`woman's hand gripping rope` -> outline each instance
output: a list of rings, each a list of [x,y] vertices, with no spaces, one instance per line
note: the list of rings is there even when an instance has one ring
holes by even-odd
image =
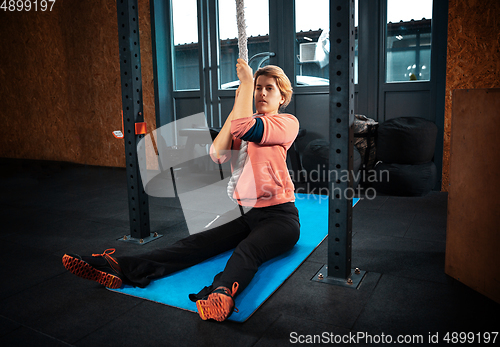
[[[237,75],[240,81],[241,85],[248,83],[252,85],[253,87],[253,72],[251,68],[246,61],[240,58],[237,61],[236,67],[237,71]]]

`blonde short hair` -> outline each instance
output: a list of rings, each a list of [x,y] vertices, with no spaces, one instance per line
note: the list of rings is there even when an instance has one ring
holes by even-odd
[[[257,78],[262,75],[270,77],[273,77],[276,81],[277,86],[281,94],[285,99],[284,103],[279,107],[282,109],[286,108],[286,106],[290,103],[293,93],[293,89],[290,81],[284,72],[280,67],[272,65],[268,65],[261,68],[256,71],[254,75],[254,89],[256,84]]]

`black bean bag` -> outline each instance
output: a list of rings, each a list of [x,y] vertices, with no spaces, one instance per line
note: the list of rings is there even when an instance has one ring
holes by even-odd
[[[433,161],[421,164],[413,165],[406,164],[384,163],[378,163],[374,169],[374,174],[372,178],[372,187],[379,193],[398,196],[424,196],[432,190],[436,183],[436,167]]]
[[[305,148],[302,155],[302,165],[306,173],[306,181],[310,183],[312,187],[318,186],[319,187],[327,187],[328,182],[329,146],[329,142],[323,139],[317,139],[310,142]],[[359,182],[360,175],[357,174],[362,164],[362,159],[358,150],[355,146],[353,149],[353,170],[354,176],[358,178],[358,180],[353,182],[353,188],[355,188]],[[340,176],[344,176],[343,172]]]
[[[434,155],[437,133],[437,126],[432,122],[423,118],[413,117],[401,117],[388,120],[378,126],[376,151],[377,161],[381,161],[385,163],[412,164],[420,164],[430,162]]]

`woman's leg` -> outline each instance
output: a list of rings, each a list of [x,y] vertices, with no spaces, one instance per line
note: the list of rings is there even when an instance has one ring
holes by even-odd
[[[215,223],[217,224],[214,228],[191,235],[178,241],[171,246],[144,254],[135,256],[125,256],[116,258],[121,268],[121,270],[126,282],[140,287],[144,287],[148,285],[151,279],[162,277],[179,270],[187,268],[218,254],[232,249],[248,235],[250,229],[243,216],[233,220],[226,220],[224,215]]]
[[[233,283],[237,282],[239,286],[237,293],[241,293],[250,283],[261,264],[293,248],[299,238],[300,232],[300,227],[297,210],[292,202],[287,204],[273,206],[269,208],[255,209],[251,210],[247,215],[250,220],[250,226],[252,230],[248,236],[238,244],[230,259],[229,259],[223,272],[216,276],[212,285],[196,295],[197,299],[201,299],[204,294],[221,286],[228,288],[232,288]],[[196,299],[193,295],[192,299]]]
[[[251,230],[250,234],[239,243],[226,265],[224,271],[215,277],[212,285],[195,294],[190,294],[189,298],[196,302],[198,313],[202,319],[213,319],[219,321],[223,321],[231,315],[234,309],[234,297],[248,286],[261,264],[291,249],[299,239],[300,227],[298,216],[298,212],[293,203],[288,203],[280,205],[253,209],[245,216]]]

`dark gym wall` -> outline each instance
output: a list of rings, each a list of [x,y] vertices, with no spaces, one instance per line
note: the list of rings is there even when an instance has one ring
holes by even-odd
[[[447,191],[449,182],[449,161],[451,130],[452,106],[452,92],[456,89],[500,88],[500,0],[449,0],[448,25],[447,68],[446,79],[445,116],[444,132],[443,171],[442,191]]]
[[[0,22],[0,119],[5,129],[0,137],[0,157],[64,161],[103,166],[125,166],[125,155],[123,141],[113,138],[112,130],[121,130],[121,99],[116,1],[84,1],[56,0],[52,11],[26,11],[2,12]],[[155,127],[149,0],[139,0],[139,21],[141,29],[140,36],[143,82],[144,111],[149,131]]]

